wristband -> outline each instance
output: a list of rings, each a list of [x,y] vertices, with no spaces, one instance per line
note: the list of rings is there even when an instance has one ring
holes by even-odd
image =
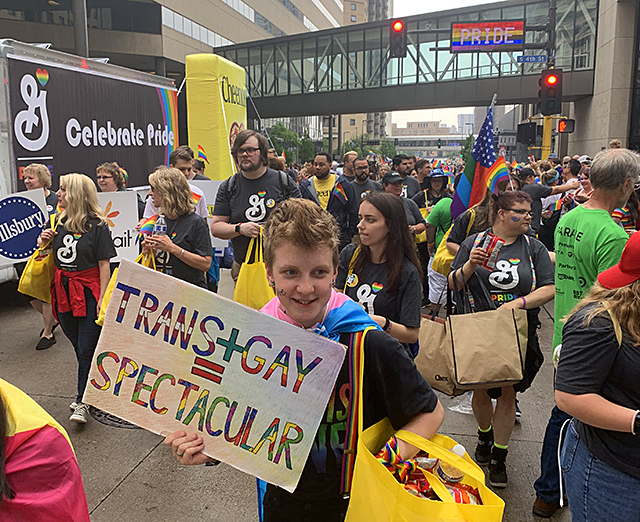
[[[178,256],[181,260],[185,251],[182,247],[180,255]]]
[[[238,235],[242,235],[241,230],[240,232],[240,227],[242,224],[243,223],[239,223],[235,225],[235,231]]]
[[[527,303],[525,297],[520,297],[521,300],[522,298],[523,304],[523,309],[526,309]]]
[[[385,333],[389,328],[391,323],[389,319],[385,317],[385,322],[382,328]]]
[[[635,430],[640,429],[640,417],[639,419],[640,410],[637,410],[632,420],[631,427],[631,432],[634,436],[637,434]]]

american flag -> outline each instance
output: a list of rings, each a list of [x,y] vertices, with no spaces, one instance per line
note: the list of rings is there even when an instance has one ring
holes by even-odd
[[[493,116],[492,113],[493,107],[489,107],[487,116],[484,121],[477,139],[472,150],[472,157],[481,165],[486,168],[490,168],[496,161],[496,157],[494,143]]]

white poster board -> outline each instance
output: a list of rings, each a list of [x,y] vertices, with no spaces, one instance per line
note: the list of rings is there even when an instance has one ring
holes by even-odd
[[[205,454],[292,492],[299,480],[346,353],[344,346],[174,278],[125,260],[121,264],[91,368],[83,401],[158,434],[166,434],[180,430],[197,433],[205,439]]]
[[[207,203],[208,212],[210,219],[213,215],[213,211],[216,198],[219,187],[222,182],[221,180],[212,180],[208,181],[202,180],[191,180],[189,183],[202,190]],[[211,235],[212,247],[216,248],[218,255],[222,255],[222,251],[228,244],[228,240],[219,239]]]
[[[137,233],[135,227],[138,222],[137,194],[133,191],[118,191],[116,192],[98,193],[98,201],[107,219],[107,223],[112,236],[117,256],[111,259],[111,262],[118,262],[124,259],[134,261],[138,255],[139,249],[136,240]]]
[[[36,189],[0,197],[0,266],[12,265],[15,263],[28,260],[37,247],[37,239],[49,220],[49,215],[47,211],[44,189]]]

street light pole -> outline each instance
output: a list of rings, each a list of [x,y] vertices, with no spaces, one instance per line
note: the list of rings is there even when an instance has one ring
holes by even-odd
[[[343,156],[346,152],[346,134],[350,134],[350,131],[348,130],[343,132],[343,149],[341,152],[341,153]]]

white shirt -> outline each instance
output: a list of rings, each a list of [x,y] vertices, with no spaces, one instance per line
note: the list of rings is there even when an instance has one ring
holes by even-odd
[[[202,190],[198,188],[193,185],[189,184],[191,191],[195,194],[201,196],[195,208],[195,212],[206,220],[207,220],[209,216],[208,211],[206,199]],[[153,203],[152,197],[148,197],[146,203],[143,218],[147,219],[159,213],[160,209],[154,206]]]

